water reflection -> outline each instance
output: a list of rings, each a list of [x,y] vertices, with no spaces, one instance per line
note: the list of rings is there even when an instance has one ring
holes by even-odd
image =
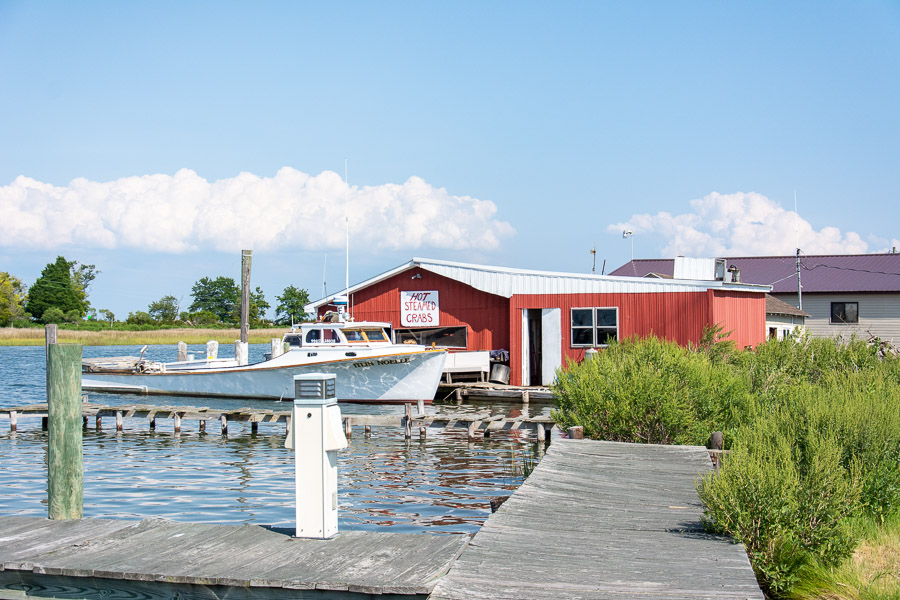
[[[206,432],[201,432],[197,422],[183,421],[181,435],[174,435],[172,420],[160,419],[152,431],[145,419],[125,419],[125,434],[115,432],[114,420],[106,419],[102,431],[89,426],[83,433],[85,481],[84,512],[86,517],[107,518],[163,517],[182,521],[218,523],[254,523],[290,528],[294,525],[294,454],[284,448],[284,424],[260,424],[257,434],[251,434],[249,424],[229,422],[229,436],[222,436],[218,422],[208,422]],[[370,436],[357,427],[349,447],[338,454],[340,525],[341,530],[385,530],[401,532],[475,532],[490,512],[489,499],[510,494],[520,483],[511,453],[535,455],[534,445],[522,439],[522,432],[493,432],[488,440],[467,441],[465,429],[442,432],[431,427],[424,439],[404,440],[402,427],[374,427]],[[40,419],[20,416],[18,432],[0,431],[0,514],[46,516],[46,433],[40,429]],[[0,347],[0,406],[19,406],[44,402],[44,349],[40,347]],[[263,402],[244,399],[187,399],[179,397],[91,394],[90,401],[105,404],[200,405],[215,409],[232,409],[248,406],[288,411],[291,402]],[[428,411],[475,412],[491,409],[509,411],[509,404],[454,404],[430,407]],[[402,414],[403,406],[341,405],[343,413]],[[84,356],[111,356],[137,353],[138,347],[84,347]],[[170,359],[174,348],[150,346],[146,355],[156,359]],[[513,406],[532,415],[549,412],[548,405]],[[252,345],[251,357],[266,351],[266,345]],[[8,424],[0,419],[0,429]]]

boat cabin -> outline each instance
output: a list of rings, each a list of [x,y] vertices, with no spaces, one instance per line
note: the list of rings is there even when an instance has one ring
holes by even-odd
[[[283,341],[289,344],[291,349],[300,348],[304,346],[314,346],[390,344],[390,338],[385,330],[391,326],[387,323],[373,322],[318,322],[299,325],[299,330],[293,330],[284,336]]]

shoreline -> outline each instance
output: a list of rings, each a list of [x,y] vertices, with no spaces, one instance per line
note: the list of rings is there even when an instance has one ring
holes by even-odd
[[[80,344],[86,346],[131,345],[157,345],[176,344],[180,341],[190,344],[204,344],[212,339],[222,344],[230,344],[240,339],[240,328],[218,329],[178,328],[142,331],[114,330],[86,331],[58,329],[58,339],[60,343]],[[0,328],[0,346],[37,346],[45,344],[45,330],[41,328]],[[269,343],[272,338],[279,338],[290,328],[286,326],[261,329],[251,329],[248,340],[250,344]]]

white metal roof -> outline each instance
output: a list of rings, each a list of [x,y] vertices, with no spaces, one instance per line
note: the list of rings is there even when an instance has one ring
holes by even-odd
[[[411,269],[420,268],[460,282],[484,292],[508,298],[514,295],[531,294],[618,293],[663,293],[704,291],[711,288],[720,288],[738,291],[767,292],[772,286],[741,283],[724,283],[720,281],[706,281],[642,278],[529,270],[463,263],[414,257],[411,261],[350,287],[345,293],[352,293]],[[303,308],[308,312],[313,312],[321,306],[330,303],[337,293],[310,303]]]

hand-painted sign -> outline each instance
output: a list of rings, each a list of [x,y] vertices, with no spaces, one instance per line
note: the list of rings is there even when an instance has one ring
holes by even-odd
[[[439,302],[438,291],[400,291],[401,305],[401,326],[439,326]]]

